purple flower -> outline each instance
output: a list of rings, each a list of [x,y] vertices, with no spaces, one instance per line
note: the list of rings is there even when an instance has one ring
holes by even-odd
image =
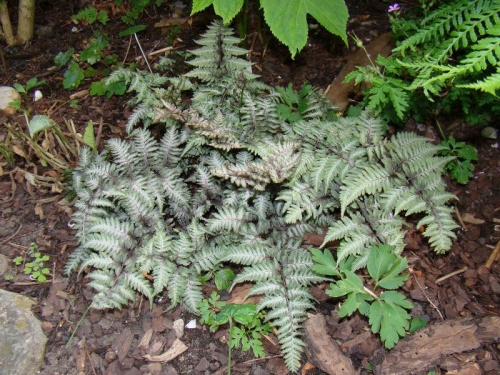
[[[401,8],[399,4],[398,3],[394,3],[394,4],[389,6],[388,11],[389,13],[396,12],[400,10],[401,10]]]
[[[394,219],[394,216],[392,212],[391,212],[389,216],[391,221],[392,220]]]

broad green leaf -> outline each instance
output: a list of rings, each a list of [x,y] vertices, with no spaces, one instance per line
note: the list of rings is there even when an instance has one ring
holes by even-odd
[[[336,267],[336,262],[333,257],[330,251],[326,249],[322,252],[321,250],[313,248],[311,250],[312,256],[312,260],[316,263],[310,268],[315,272],[322,275],[336,276],[340,276],[340,274]]]
[[[387,245],[380,245],[372,247],[367,262],[367,268],[370,275],[374,280],[378,282],[384,273],[388,271],[391,265],[397,257],[393,253],[394,247]]]
[[[214,0],[193,0],[192,4],[192,8],[191,15],[192,15],[205,9],[212,4]]]
[[[135,33],[142,31],[147,28],[147,25],[140,24],[142,25],[135,25],[119,33],[119,36],[122,37],[133,35]]]
[[[402,271],[406,270],[407,264],[407,260],[404,258],[398,257],[389,270],[380,281],[378,281],[377,285],[385,289],[395,289],[401,287],[408,277],[408,274],[400,275]]]
[[[87,125],[84,132],[83,139],[84,144],[88,146],[95,152],[97,152],[95,141],[95,137],[94,133],[93,122],[90,120]]]
[[[390,349],[399,341],[399,337],[404,337],[409,327],[410,316],[406,310],[412,307],[411,303],[405,299],[403,295],[394,291],[388,291],[381,294],[379,300],[374,301],[370,308],[369,317],[369,321],[373,333],[380,333],[380,336],[386,348]]]
[[[411,320],[410,329],[410,334],[412,334],[419,330],[423,328],[427,325],[428,321],[429,320],[423,319],[418,318],[420,317],[415,317]]]
[[[66,89],[70,90],[78,88],[84,78],[84,72],[75,61],[68,68],[64,74],[63,87]]]
[[[261,0],[261,5],[264,10],[265,19],[273,34],[283,43],[288,47],[293,57],[304,47],[307,41],[308,30],[307,19],[308,14],[314,18],[324,27],[330,32],[339,36],[347,43],[346,30],[348,15],[348,11],[344,0],[289,0],[285,1],[267,0]]]
[[[344,280],[340,280],[330,285],[331,289],[326,291],[327,294],[333,297],[340,297],[350,293],[365,293],[363,285],[361,279],[357,275],[350,271],[346,271],[345,274],[346,278]]]
[[[357,295],[354,293],[352,293],[348,295],[348,296],[341,306],[340,310],[339,311],[339,317],[343,317],[352,315],[358,308],[359,304],[357,299]]]
[[[55,124],[51,119],[44,115],[35,115],[30,121],[28,126],[29,130],[30,137],[34,137],[35,135],[41,131],[48,129],[54,126]]]
[[[234,272],[230,269],[229,268],[225,268],[225,269],[220,270],[215,274],[214,281],[218,290],[228,289],[231,285],[231,283],[235,276]]]
[[[75,51],[74,48],[72,48],[67,51],[63,53],[64,52],[60,52],[55,56],[54,61],[55,64],[60,67],[65,65],[70,59],[72,55]]]
[[[20,93],[26,93],[26,91],[23,85],[20,84],[16,82],[16,83],[13,84],[13,87]]]
[[[242,9],[244,0],[213,0],[213,4],[214,8],[216,14],[222,17],[224,24],[229,24],[232,20]]]

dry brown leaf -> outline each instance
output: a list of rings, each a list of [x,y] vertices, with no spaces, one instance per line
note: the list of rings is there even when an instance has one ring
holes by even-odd
[[[316,368],[317,367],[312,364],[313,363],[307,362],[303,367],[301,371],[301,375],[305,375],[307,372]]]
[[[248,283],[234,288],[231,293],[231,298],[226,302],[229,304],[242,304],[249,303],[258,304],[260,300],[263,297],[259,296],[252,296],[245,300],[246,295],[248,294],[253,286],[253,284]]]
[[[168,350],[162,354],[157,356],[145,355],[144,358],[152,362],[166,362],[170,361],[178,356],[188,349],[188,348],[181,340],[177,339],[176,339],[169,350]]]
[[[473,215],[469,213],[466,213],[462,215],[462,220],[467,223],[475,225],[480,225],[485,223],[485,221],[481,219],[478,219]]]

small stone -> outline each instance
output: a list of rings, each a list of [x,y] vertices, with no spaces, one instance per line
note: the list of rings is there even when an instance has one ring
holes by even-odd
[[[286,375],[288,374],[288,370],[284,361],[280,358],[273,358],[267,362],[266,367],[272,374],[277,375]]]
[[[254,375],[271,375],[269,371],[260,367],[258,367],[254,369],[252,373]]]
[[[482,130],[481,134],[484,138],[491,139],[497,139],[498,137],[498,133],[496,129],[492,127],[487,127]]]
[[[490,275],[489,280],[489,284],[493,293],[497,294],[498,296],[500,293],[500,284],[493,275]]]
[[[124,375],[142,375],[141,371],[135,367],[133,367],[128,370],[124,372]]]
[[[167,364],[162,375],[178,375],[178,373],[172,365],[168,364]]]
[[[12,116],[18,109],[8,104],[15,101],[21,102],[21,97],[18,91],[12,87],[4,86],[0,86],[0,111],[4,112],[6,116]]]
[[[45,331],[51,331],[54,327],[54,326],[51,322],[47,321],[43,321],[42,324],[42,329]]]
[[[107,353],[106,351],[105,358],[108,362],[112,362],[117,356],[115,352],[113,351],[108,351]]]
[[[148,370],[152,373],[161,373],[162,369],[161,363],[149,363],[147,366]]]
[[[41,322],[32,314],[31,308],[33,301],[27,297],[0,289],[0,361],[1,365],[0,370],[2,374],[16,375],[33,374],[37,372],[44,359],[44,353],[47,340],[42,330]]]
[[[195,368],[194,370],[198,372],[202,372],[208,369],[210,365],[209,361],[204,357],[203,357]]]
[[[6,275],[8,272],[10,268],[10,263],[9,258],[2,254],[0,254],[0,276]]]
[[[176,337],[180,339],[184,334],[184,320],[182,319],[178,319],[173,322],[173,328],[175,332]]]

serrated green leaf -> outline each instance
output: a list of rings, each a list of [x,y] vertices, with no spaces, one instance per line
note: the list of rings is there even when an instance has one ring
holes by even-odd
[[[232,281],[233,280],[235,276],[234,272],[230,269],[229,268],[225,268],[225,269],[220,270],[215,274],[214,281],[218,290],[228,289],[231,285]]]
[[[119,33],[119,36],[122,37],[129,36],[139,32],[142,31],[147,28],[147,25],[140,24],[142,25],[136,25],[132,26],[125,30]]]
[[[84,78],[84,72],[75,61],[68,68],[64,74],[63,86],[65,89],[72,90],[78,88]]]
[[[367,262],[367,268],[370,275],[374,280],[378,282],[384,273],[388,271],[391,266],[391,264],[395,261],[396,257],[393,253],[395,247],[388,245],[379,245],[371,248],[369,256]]]
[[[261,0],[261,5],[264,10],[265,19],[273,34],[284,44],[289,48],[292,57],[306,45],[308,32],[307,15],[311,15],[315,19],[330,32],[339,36],[347,43],[346,30],[348,15],[348,11],[344,0],[290,0],[283,2],[272,0]]]
[[[340,280],[330,285],[331,289],[326,291],[327,294],[333,297],[340,297],[350,293],[365,293],[363,285],[361,279],[357,275],[350,271],[346,271],[345,274],[346,278],[344,280]]]
[[[423,319],[418,318],[420,317],[415,317],[411,320],[410,327],[410,334],[412,334],[419,330],[423,328],[427,325],[428,321],[429,320]]]
[[[399,293],[392,291],[381,293],[379,300],[374,301],[370,308],[369,317],[369,321],[373,333],[380,333],[381,340],[383,341],[386,348],[390,349],[398,342],[400,337],[404,337],[409,326],[410,316],[406,310],[412,307],[411,303],[406,300],[404,296]]]
[[[192,8],[191,15],[192,15],[201,11],[205,9],[212,4],[214,0],[193,0],[192,4]]]
[[[315,272],[322,275],[336,276],[340,276],[340,274],[336,267],[336,263],[330,250],[326,249],[322,252],[321,250],[313,248],[311,251],[312,255],[312,260],[316,263],[310,268]]]
[[[222,17],[224,24],[230,23],[235,16],[240,12],[243,6],[244,0],[213,0],[213,4],[214,8],[216,14]]]

